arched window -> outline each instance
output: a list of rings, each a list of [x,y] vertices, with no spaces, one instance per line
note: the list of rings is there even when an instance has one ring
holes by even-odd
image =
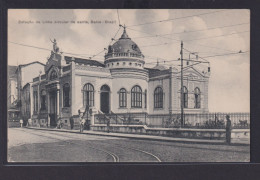
[[[186,87],[184,85],[183,88],[183,98],[184,108],[188,108],[188,91]]]
[[[200,90],[197,86],[194,91],[194,97],[195,95],[194,102],[195,100],[194,104],[195,102],[195,107],[193,108],[199,109],[201,105],[200,104]]]
[[[41,92],[41,110],[46,110],[46,92],[47,91],[43,90]]]
[[[89,84],[85,84],[83,88],[83,103],[84,107],[87,105],[90,107],[94,106],[94,88],[92,84],[88,83]]]
[[[63,106],[66,107],[70,107],[70,85],[67,83],[63,85]]]
[[[161,87],[157,87],[154,92],[154,108],[163,108],[163,91]]]
[[[121,88],[119,92],[119,107],[126,107],[127,105],[127,94],[126,89],[122,88]]]
[[[57,78],[58,76],[56,71],[54,70],[53,69],[50,75],[50,80],[53,80]]]
[[[142,89],[138,86],[134,86],[131,91],[131,107],[140,108],[142,107]]]

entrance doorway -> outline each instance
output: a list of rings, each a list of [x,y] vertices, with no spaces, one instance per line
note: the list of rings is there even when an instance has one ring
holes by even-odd
[[[108,114],[110,111],[110,89],[107,85],[103,85],[100,90],[101,90],[100,97],[100,108],[103,113]]]
[[[49,113],[50,117],[50,126],[55,127],[56,127],[57,123],[56,124],[57,114],[57,92],[55,91],[51,91],[49,95],[50,95],[50,113],[49,111],[50,115]]]

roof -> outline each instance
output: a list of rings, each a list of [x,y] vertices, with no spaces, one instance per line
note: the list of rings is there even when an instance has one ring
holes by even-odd
[[[153,66],[153,69],[164,70],[169,69],[165,66],[157,64],[154,68]]]
[[[33,64],[37,63],[43,65],[44,66],[46,65],[38,61],[35,61],[30,63],[24,64],[22,64],[17,67],[16,72],[18,68],[20,68],[28,66],[32,64]]]
[[[135,42],[131,40],[127,34],[125,28],[123,33],[124,34],[122,34],[120,39],[117,41],[111,46],[109,46],[108,51],[108,53],[129,53],[127,52],[131,53],[134,53],[140,55],[142,54],[141,51],[138,46]]]
[[[12,66],[8,65],[8,78],[15,78],[16,76],[15,71],[16,73],[17,66]]]
[[[148,68],[144,68],[148,70],[149,74],[149,78],[158,76],[163,75],[169,74],[170,73],[170,69],[164,69],[160,70],[162,69]]]
[[[74,57],[75,61],[75,63],[87,65],[93,66],[104,67],[106,66],[102,63],[96,60],[92,60],[88,59],[78,58]],[[66,61],[67,62],[71,62],[72,57],[68,56],[64,56],[64,58]]]

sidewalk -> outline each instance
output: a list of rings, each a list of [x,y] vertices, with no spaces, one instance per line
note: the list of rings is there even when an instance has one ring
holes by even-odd
[[[146,135],[136,134],[118,133],[114,133],[110,132],[110,133],[98,131],[84,130],[84,132],[82,133],[79,132],[79,130],[75,130],[59,129],[53,128],[55,129],[49,128],[29,127],[26,128],[30,129],[43,130],[48,131],[52,131],[65,132],[72,133],[84,134],[93,135],[106,136],[124,138],[128,138],[144,140],[164,141],[171,142],[191,143],[213,144],[225,144],[225,140],[218,140],[200,139],[182,138],[168,137],[160,136]],[[249,145],[249,143],[247,142],[239,142],[237,141],[231,144],[232,145]]]

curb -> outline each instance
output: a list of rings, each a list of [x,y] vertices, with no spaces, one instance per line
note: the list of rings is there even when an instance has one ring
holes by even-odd
[[[144,137],[130,136],[126,136],[132,134],[114,134],[106,133],[108,134],[102,133],[91,133],[90,131],[86,131],[82,133],[75,131],[60,129],[52,129],[42,128],[28,127],[24,127],[24,128],[37,130],[50,131],[63,132],[79,134],[83,134],[101,136],[106,136],[122,138],[134,139],[143,140],[157,141],[166,142],[175,142],[191,144],[201,144],[220,145],[227,145],[227,143],[223,140],[209,140],[193,139],[181,138],[163,139],[164,138],[172,138],[170,137],[158,136],[158,138],[154,138],[151,136]],[[230,146],[248,146],[251,144],[241,143],[231,143]]]

